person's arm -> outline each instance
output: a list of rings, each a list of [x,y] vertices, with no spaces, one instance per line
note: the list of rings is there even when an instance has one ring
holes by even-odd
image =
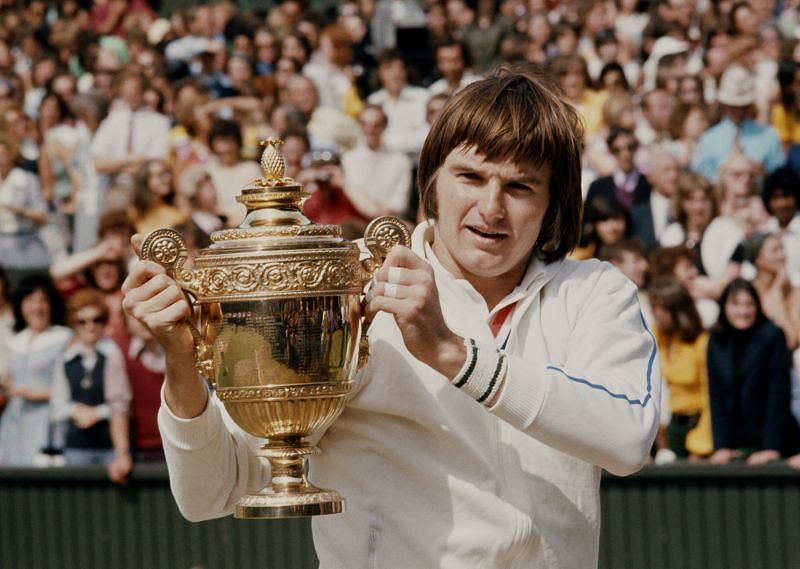
[[[58,280],[68,278],[88,268],[93,264],[99,261],[107,259],[118,259],[122,257],[123,250],[118,240],[113,238],[108,238],[93,247],[77,253],[56,260],[50,267],[50,275],[53,280]]]
[[[247,492],[261,489],[269,479],[269,468],[252,453],[255,440],[227,421],[215,399],[210,399],[205,382],[195,370],[194,342],[186,320],[191,317],[191,310],[183,293],[174,280],[168,277],[162,267],[153,262],[141,261],[134,266],[122,287],[125,297],[123,304],[125,311],[145,325],[166,351],[166,370],[158,419],[171,479],[171,485],[179,510],[190,521],[199,521],[230,514],[239,498]],[[143,238],[137,234],[132,241],[137,254]]]
[[[54,374],[52,392],[50,403],[50,413],[53,420],[58,422],[67,420],[71,418],[75,404],[71,399],[69,386],[64,369],[64,362],[59,360],[55,367]]]
[[[132,459],[130,451],[130,422],[128,414],[115,414],[110,417],[110,432],[114,453],[114,457],[107,467],[107,472],[110,480],[117,483],[125,483],[132,467]]]
[[[764,362],[765,372],[762,379],[768,383],[767,397],[765,401],[766,409],[764,415],[764,428],[759,450],[772,450],[779,453],[783,449],[786,436],[789,426],[790,417],[791,381],[790,377],[791,355],[787,347],[784,333],[778,327],[770,328],[770,333],[766,339],[767,345],[766,355],[768,359]]]
[[[406,248],[397,247],[389,253],[383,266],[376,274],[376,285],[367,305],[367,317],[381,310],[393,314],[410,353],[451,380],[509,424],[556,449],[606,469],[615,474],[629,474],[639,469],[647,458],[658,427],[660,392],[660,373],[655,340],[647,328],[640,311],[635,286],[614,269],[597,270],[587,277],[592,280],[574,300],[582,304],[572,328],[566,362],[550,362],[536,354],[515,355],[503,354],[498,360],[496,346],[466,346],[464,340],[448,328],[442,316],[432,270],[427,264]],[[385,295],[389,269],[403,267],[402,277],[396,297]],[[464,389],[480,368],[493,379],[479,393]]]
[[[145,158],[137,154],[132,153],[117,157],[94,157],[94,166],[97,172],[103,174],[115,174],[124,171],[132,171],[144,164]]]

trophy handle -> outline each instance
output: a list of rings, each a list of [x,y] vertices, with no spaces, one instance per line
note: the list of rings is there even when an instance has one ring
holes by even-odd
[[[382,265],[386,257],[393,247],[398,246],[411,247],[411,236],[408,228],[399,218],[392,216],[382,216],[372,220],[366,228],[364,238],[365,245],[372,256],[361,261],[362,282],[365,286],[376,272]],[[366,333],[369,325],[368,323],[363,325],[359,346],[358,369],[362,368],[366,363],[369,357],[369,341]]]
[[[193,278],[192,270],[182,267],[188,258],[188,249],[182,237],[176,230],[165,228],[155,230],[148,234],[142,244],[140,252],[140,259],[154,262],[165,268],[168,275],[186,292],[189,303],[194,308],[192,298],[197,296],[191,285]],[[187,319],[186,322],[193,336],[195,347],[195,358],[197,370],[205,377],[210,378],[213,382],[213,357],[211,348],[194,323]]]

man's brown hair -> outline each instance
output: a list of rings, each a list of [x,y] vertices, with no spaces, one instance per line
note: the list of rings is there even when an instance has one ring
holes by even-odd
[[[531,165],[538,168],[547,165],[551,168],[549,205],[537,243],[542,260],[547,263],[562,259],[579,241],[582,210],[580,154],[584,130],[579,114],[565,100],[558,87],[547,77],[530,65],[502,66],[488,77],[467,86],[448,101],[433,125],[421,152],[417,180],[422,208],[426,217],[436,218],[438,213],[435,187],[438,172],[448,155],[456,148],[473,148],[487,160]]]

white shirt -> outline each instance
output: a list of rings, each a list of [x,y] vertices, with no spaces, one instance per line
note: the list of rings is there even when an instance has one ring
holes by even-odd
[[[671,199],[664,196],[657,191],[653,190],[650,195],[650,202],[653,221],[653,226],[656,239],[660,240],[662,234],[670,222],[672,213],[672,203]]]
[[[168,142],[170,126],[169,118],[164,115],[143,107],[134,112],[123,102],[117,101],[109,114],[101,123],[92,141],[90,151],[93,158],[118,158],[132,153],[150,159],[166,159],[169,148]]]
[[[397,98],[392,98],[384,88],[367,97],[368,102],[382,107],[388,118],[388,125],[383,134],[383,141],[387,149],[404,153],[413,156],[420,152],[429,128],[426,118],[426,105],[430,95],[426,89],[406,85],[401,91]]]
[[[439,94],[448,93],[450,88],[449,84],[445,78],[441,78],[429,86],[428,91],[431,97]],[[482,78],[480,75],[474,74],[471,70],[466,70],[462,76],[458,86],[451,94],[454,94],[468,85]]]
[[[411,191],[412,163],[404,154],[381,149],[376,151],[369,148],[365,145],[361,145],[343,154],[342,163],[345,178],[346,192],[362,194],[391,212],[402,214],[408,208]]]
[[[231,167],[224,166],[215,159],[206,167],[216,191],[218,207],[227,217],[227,226],[232,227],[239,225],[246,215],[246,209],[244,205],[236,201],[236,196],[240,195],[243,188],[257,178],[261,178],[262,174],[260,167],[255,161],[242,161]]]
[[[763,229],[765,231],[780,234],[784,247],[786,258],[787,273],[793,285],[800,288],[800,212],[793,217],[785,229],[781,230],[778,223],[777,218],[773,217],[766,223]]]

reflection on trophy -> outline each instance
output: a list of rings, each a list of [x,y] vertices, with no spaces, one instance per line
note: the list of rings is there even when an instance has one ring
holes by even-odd
[[[263,177],[248,184],[236,199],[247,207],[247,216],[239,227],[214,232],[211,247],[199,251],[193,268],[183,267],[188,251],[179,233],[163,228],[149,234],[142,245],[141,257],[162,264],[191,298],[196,317],[193,326],[198,370],[215,384],[217,395],[235,422],[250,434],[267,440],[257,453],[270,461],[272,482],[260,492],[244,496],[235,507],[236,518],[277,518],[338,513],[344,510],[344,500],[337,491],[317,488],[307,481],[306,456],[320,451],[305,439],[328,428],[341,413],[352,388],[355,369],[366,361],[368,350],[366,335],[362,335],[360,302],[363,288],[393,245],[410,243],[409,232],[400,220],[390,217],[377,218],[366,228],[365,243],[373,257],[361,261],[358,246],[342,238],[339,226],[312,224],[302,213],[301,204],[310,195],[297,182],[284,176],[285,160],[278,150],[279,140],[267,139],[261,161]]]

